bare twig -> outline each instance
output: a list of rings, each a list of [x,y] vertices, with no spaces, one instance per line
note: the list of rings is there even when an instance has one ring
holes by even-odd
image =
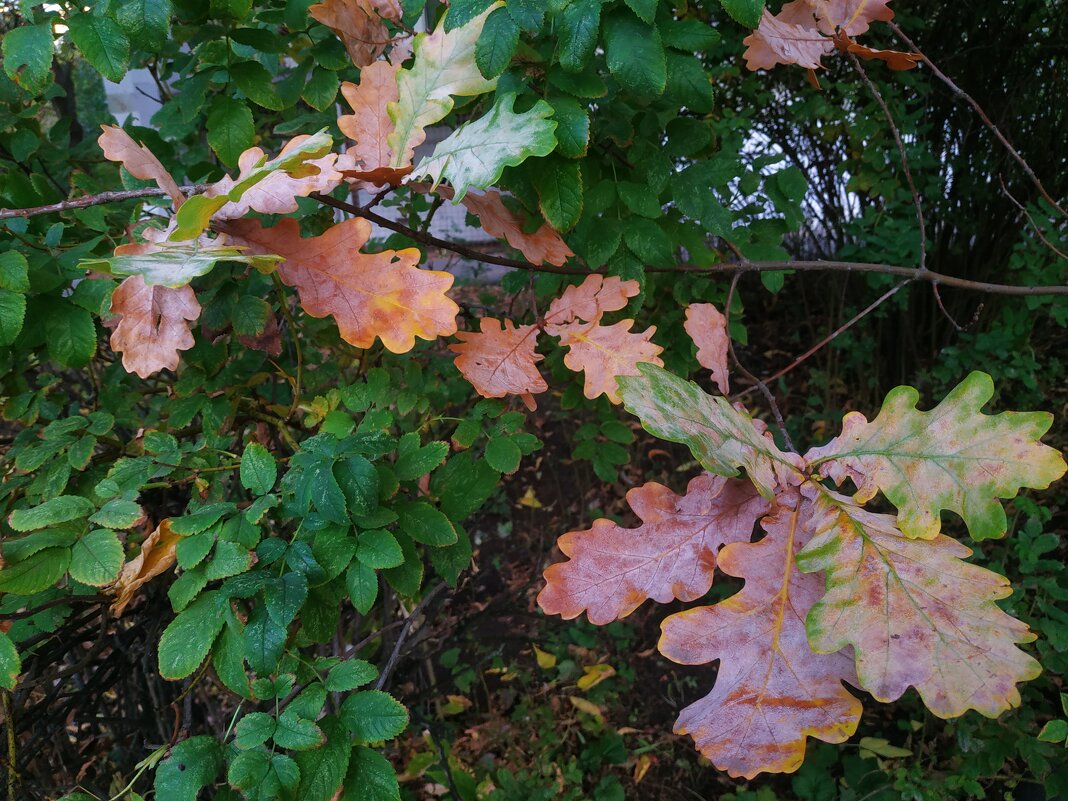
[[[412,626],[420,614],[433,599],[448,586],[444,582],[440,582],[434,587],[428,591],[406,618],[391,653],[376,682],[375,689],[381,690],[385,687],[400,658],[402,648],[411,632]]]
[[[957,96],[969,104],[987,127],[1020,166],[1044,198],[1063,216],[1068,218],[1068,214],[1050,195],[1031,167],[1023,157],[1011,144],[976,101],[936,66],[904,32],[894,22],[887,22],[889,26],[901,40],[905,42],[913,52],[919,53],[932,72]]]
[[[732,339],[729,335],[731,311],[734,296],[741,273],[736,273],[731,282],[725,306],[725,325],[728,332],[728,347],[729,353],[737,369],[758,387],[767,400],[785,444],[792,451],[797,451],[785,426],[784,419],[773,395],[765,383],[744,367],[736,355]]]
[[[915,279],[906,279],[893,287],[849,320],[793,360],[790,364],[763,380],[766,384],[790,372],[866,316]],[[733,396],[738,399],[757,390],[759,386],[755,385]]]
[[[1045,236],[1040,228],[1024,205],[1017,200],[1007,189],[1001,175],[999,174],[999,183],[1003,193],[1025,216],[1034,231],[1041,241],[1055,254],[1062,259],[1068,260],[1068,256],[1051,243]]]
[[[0,209],[0,219],[23,218],[49,213],[53,213],[134,199],[167,195],[165,191],[157,187],[147,187],[142,189],[109,191],[67,200],[47,205],[22,209]],[[206,189],[207,185],[200,184],[181,187],[182,192],[188,195],[200,193]]]

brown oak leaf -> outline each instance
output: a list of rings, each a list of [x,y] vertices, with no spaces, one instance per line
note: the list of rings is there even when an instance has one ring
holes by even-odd
[[[560,336],[560,344],[569,348],[563,363],[574,372],[584,372],[584,395],[591,400],[604,393],[612,403],[620,403],[615,379],[620,376],[639,375],[637,364],[641,362],[664,366],[658,355],[664,350],[650,340],[656,329],[654,325],[641,333],[631,331],[634,320],[626,319],[611,325],[572,323],[565,326],[555,326],[553,332]]]
[[[818,575],[801,573],[793,560],[812,535],[803,524],[809,513],[797,487],[779,494],[771,514],[760,522],[767,535],[756,543],[739,542],[725,546],[718,554],[719,568],[726,574],[746,579],[742,591],[712,606],[700,607],[672,615],[663,622],[659,650],[671,660],[684,664],[720,663],[712,693],[683,709],[675,725],[676,733],[690,734],[705,757],[732,776],[750,779],[762,772],[791,772],[801,766],[808,736],[832,743],[844,742],[855,731],[862,711],[861,704],[842,683],[858,684],[852,658],[846,650],[824,655],[811,651],[804,623],[809,610],[823,595],[823,583]]]
[[[333,30],[343,42],[355,66],[362,68],[373,63],[385,50],[390,43],[391,37],[383,19],[398,21],[403,13],[398,3],[393,0],[325,0],[308,8],[308,12],[314,19]]]
[[[620,310],[626,306],[628,299],[640,293],[640,283],[635,280],[624,280],[614,276],[605,277],[599,274],[591,274],[581,284],[568,286],[560,296],[552,301],[545,316],[546,330],[550,333],[556,335],[553,327],[570,323],[578,319],[588,322],[596,322],[607,312]]]
[[[101,125],[102,133],[97,141],[107,159],[121,163],[131,175],[142,180],[152,180],[171,197],[176,209],[184,202],[185,197],[175,180],[158,159],[145,146],[135,142],[125,130],[116,126]]]
[[[458,354],[454,361],[461,373],[483,397],[492,398],[519,395],[526,406],[532,411],[537,408],[533,395],[549,388],[535,365],[544,358],[535,352],[538,329],[532,325],[516,326],[509,319],[502,322],[492,318],[481,318],[479,332],[459,332],[455,335],[460,342],[449,345],[450,350]]]
[[[300,238],[298,221],[290,218],[282,220],[273,228],[264,228],[257,220],[245,219],[224,224],[223,229],[236,244],[247,246],[252,253],[276,254],[285,259],[277,270],[284,283],[297,289],[303,310],[314,317],[332,316],[337,323],[342,338],[351,345],[367,349],[377,337],[393,353],[405,353],[414,347],[416,338],[430,340],[455,333],[458,306],[445,295],[455,279],[450,273],[417,268],[421,253],[415,248],[368,253],[359,252],[371,235],[371,225],[365,220],[356,218],[343,221],[316,237]]]
[[[339,129],[355,143],[347,149],[346,154],[355,160],[354,169],[343,170],[346,177],[380,185],[386,183],[397,185],[413,166],[409,163],[400,167],[391,167],[392,152],[387,143],[387,138],[394,129],[394,124],[387,111],[387,103],[398,101],[397,73],[400,65],[384,61],[377,61],[361,70],[359,85],[344,81],[340,90],[354,113],[337,117]]]
[[[244,192],[238,201],[229,201],[212,216],[216,220],[230,220],[244,217],[251,211],[267,214],[288,214],[298,210],[297,197],[306,197],[314,192],[329,193],[341,183],[342,175],[335,167],[339,155],[331,153],[306,163],[318,168],[318,173],[295,178],[284,170],[276,170]],[[204,195],[209,197],[225,195],[267,158],[265,152],[257,146],[243,152],[238,161],[239,173],[236,179],[226,176],[205,190]],[[280,157],[294,149],[310,137],[302,135],[293,138],[281,149]]]
[[[127,605],[132,601],[137,590],[151,579],[169,569],[176,561],[176,547],[182,537],[170,531],[170,519],[164,519],[159,525],[143,542],[139,554],[124,565],[117,579],[107,588],[107,592],[116,596],[110,608],[115,617],[121,617]]]
[[[545,571],[546,585],[537,598],[543,611],[570,619],[586,612],[592,624],[603,625],[631,614],[647,598],[664,604],[673,600],[692,601],[704,595],[712,585],[717,551],[725,544],[750,540],[756,521],[766,513],[771,505],[748,482],[704,473],[692,479],[682,497],[655,481],[627,491],[627,503],[643,523],[637,528],[624,528],[607,519],[597,519],[589,530],[568,532],[557,543],[568,561],[554,564]]]
[[[176,370],[179,363],[179,351],[189,349],[195,344],[189,324],[199,318],[202,309],[189,285],[175,288],[159,285],[147,286],[140,275],[134,275],[125,279],[113,293],[110,310],[120,318],[110,338],[112,350],[121,353],[124,370],[145,378],[162,369]]]
[[[685,315],[684,329],[697,346],[696,356],[698,363],[712,372],[712,378],[724,395],[729,394],[728,354],[729,338],[727,330],[727,318],[711,303],[697,303],[688,305]]]

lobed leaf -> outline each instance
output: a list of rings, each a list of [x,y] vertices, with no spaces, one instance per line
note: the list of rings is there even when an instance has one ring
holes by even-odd
[[[126,131],[117,126],[101,125],[103,132],[97,141],[106,158],[112,161],[120,162],[131,175],[142,180],[152,180],[170,196],[176,209],[184,202],[185,198],[171,174],[148,148],[134,141]]]
[[[778,495],[770,514],[760,522],[767,535],[757,543],[737,542],[720,550],[719,567],[726,574],[746,579],[742,591],[715,605],[696,608],[670,616],[663,623],[659,650],[668,658],[686,665],[720,661],[713,692],[682,710],[674,728],[677,733],[690,734],[703,754],[730,776],[752,778],[760,772],[792,772],[801,765],[808,736],[832,743],[845,741],[857,729],[862,705],[842,684],[858,682],[848,653],[818,654],[809,647],[804,618],[821,593],[819,577],[798,571],[793,560],[811,535],[804,527],[808,503],[794,487]]]
[[[898,526],[907,537],[931,539],[940,532],[940,511],[949,509],[963,518],[973,539],[1000,538],[1008,527],[1005,512],[998,499],[1012,498],[1024,487],[1043,489],[1064,474],[1067,465],[1058,451],[1039,442],[1052,423],[1052,415],[1041,412],[1007,412],[985,416],[980,410],[994,394],[993,380],[985,373],[973,372],[928,413],[915,409],[920,393],[906,385],[890,391],[877,417],[869,423],[861,413],[851,412],[844,417],[842,433],[828,444],[810,451],[805,459],[840,485],[848,477],[859,487],[853,499],[862,505],[881,490],[898,509]]]
[[[449,346],[450,350],[458,354],[454,361],[460,372],[483,397],[496,398],[517,394],[529,409],[533,410],[537,407],[532,395],[548,390],[548,386],[535,365],[545,357],[535,352],[537,341],[537,327],[530,325],[516,327],[509,319],[503,322],[490,318],[481,318],[479,332],[457,332],[456,336],[461,342]]]
[[[643,524],[636,529],[624,528],[607,519],[596,520],[591,529],[566,533],[556,543],[569,561],[554,564],[545,571],[546,584],[537,598],[543,611],[570,619],[586,612],[592,624],[603,625],[631,614],[647,598],[664,604],[673,600],[696,601],[711,588],[718,550],[728,543],[749,541],[756,522],[771,506],[748,482],[705,474],[692,478],[683,497],[654,481],[628,491],[627,502]]]
[[[686,306],[684,329],[697,346],[696,357],[699,364],[711,371],[713,380],[725,396],[729,393],[728,351],[729,345],[729,334],[727,330],[727,318],[711,303],[696,303]]]
[[[944,534],[927,541],[907,539],[899,530],[893,516],[869,513],[846,498],[809,482],[804,491],[815,498],[807,525],[814,537],[797,556],[798,567],[805,572],[826,571],[826,595],[808,612],[807,631],[814,651],[828,654],[852,646],[861,686],[882,702],[897,700],[910,686],[915,687],[930,710],[941,718],[955,717],[972,708],[991,718],[1021,703],[1016,684],[1039,676],[1040,665],[1015,645],[1036,639],[1027,626],[1004,612],[995,602],[1012,594],[1008,579],[964,560],[972,551]]]
[[[795,486],[802,482],[801,457],[780,451],[770,437],[762,434],[748,414],[733,407],[722,397],[709,396],[695,384],[651,364],[638,364],[639,376],[623,376],[618,379],[619,393],[627,410],[639,417],[647,431],[662,439],[686,445],[705,468],[713,473],[730,477],[738,474],[738,468],[744,468],[761,495],[770,500],[778,487]]]
[[[111,336],[110,343],[113,350],[122,354],[122,363],[127,372],[146,378],[162,369],[176,370],[179,362],[179,351],[192,348],[195,343],[188,325],[200,316],[201,308],[191,287],[170,288],[165,286],[149,286],[141,275],[132,275],[123,281],[112,295],[111,312],[120,318]]]
[[[637,364],[646,363],[663,367],[663,362],[658,356],[664,349],[650,340],[657,327],[652,325],[643,333],[631,332],[634,319],[626,319],[611,325],[574,323],[554,328],[559,333],[561,345],[570,348],[564,357],[564,365],[576,372],[584,372],[584,395],[592,400],[603,394],[613,403],[620,403],[616,382],[619,377],[639,375]]]

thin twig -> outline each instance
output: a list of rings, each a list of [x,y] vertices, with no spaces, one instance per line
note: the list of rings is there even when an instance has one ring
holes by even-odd
[[[914,279],[906,279],[893,287],[852,318],[797,357],[785,367],[762,380],[766,384],[790,372],[866,316],[912,281]],[[736,394],[733,398],[738,399],[757,390],[758,386],[754,385]]]
[[[17,218],[25,218],[43,214],[59,212],[134,199],[168,195],[165,191],[157,187],[148,187],[140,189],[109,191],[77,198],[65,200],[52,204],[22,209],[0,209],[0,219]],[[206,189],[208,185],[199,184],[180,187],[182,192],[187,195],[200,193]]]
[[[406,618],[390,655],[375,685],[375,689],[382,690],[386,685],[391,674],[398,663],[403,646],[411,631],[412,626],[419,615],[425,608],[447,585],[443,582],[439,582],[435,587],[428,591]]]
[[[1017,200],[1007,189],[1001,175],[999,174],[999,183],[1003,193],[1024,215],[1039,238],[1052,252],[1062,259],[1068,260],[1068,256],[1051,243],[1044,235],[1042,231],[1024,205]]]
[[[889,26],[899,38],[907,44],[912,51],[919,53],[932,72],[957,96],[969,104],[987,127],[1020,166],[1044,198],[1063,216],[1068,218],[1068,213],[1053,199],[1026,160],[1011,144],[976,101],[936,66],[904,32],[894,22],[887,22]]]
[[[784,443],[791,451],[797,451],[785,426],[784,419],[773,395],[765,383],[744,367],[736,355],[732,339],[728,335],[728,351],[736,367],[744,376],[748,378],[761,390],[769,404],[777,425],[782,435]],[[726,329],[729,333],[730,325],[731,309],[736,288],[742,274],[736,273],[732,279],[725,306],[725,319]]]

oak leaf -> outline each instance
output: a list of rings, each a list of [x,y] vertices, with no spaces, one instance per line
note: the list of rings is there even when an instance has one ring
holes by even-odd
[[[403,13],[398,2],[373,2],[369,0],[324,0],[308,8],[309,14],[317,21],[333,30],[342,41],[355,66],[361,68],[374,62],[385,50],[392,40],[384,19],[399,21]]]
[[[684,328],[697,347],[696,356],[697,362],[712,372],[712,378],[724,395],[729,394],[728,354],[729,340],[726,317],[711,303],[697,303],[688,305],[685,314]]]
[[[132,176],[142,180],[152,180],[171,197],[176,209],[185,201],[185,196],[172,176],[150,150],[134,141],[126,131],[116,126],[101,125],[102,132],[97,141],[105,156],[108,160],[120,162]]]
[[[556,230],[545,222],[533,233],[525,232],[522,217],[507,208],[499,191],[491,190],[485,192],[469,191],[460,202],[473,214],[477,216],[483,229],[492,236],[505,239],[511,246],[520,251],[531,264],[550,264],[562,267],[573,253]],[[454,194],[450,187],[442,185],[435,188],[434,193],[451,200]],[[425,185],[411,184],[414,190],[421,191]]]
[[[158,526],[142,543],[138,555],[124,565],[117,579],[107,588],[107,592],[116,596],[110,607],[115,617],[121,617],[126,607],[133,599],[135,594],[144,584],[173,566],[176,561],[176,547],[182,537],[170,530],[170,519],[164,519]]]
[[[235,243],[248,246],[253,252],[277,254],[284,259],[277,271],[284,283],[297,289],[303,310],[314,317],[332,316],[337,323],[342,338],[351,345],[367,349],[377,337],[393,353],[403,353],[413,349],[416,337],[429,340],[455,333],[458,306],[445,295],[455,279],[450,273],[418,269],[420,255],[418,249],[388,250],[373,254],[359,252],[371,235],[371,224],[359,217],[343,221],[316,237],[300,238],[298,221],[291,219],[282,220],[273,228],[263,228],[257,220],[247,219],[226,223],[222,228]]]
[[[176,370],[179,363],[179,351],[189,349],[195,344],[189,325],[199,317],[201,308],[191,287],[185,286],[173,288],[160,285],[148,286],[140,275],[132,275],[124,280],[114,291],[110,308],[112,313],[121,317],[110,338],[111,349],[122,354],[122,363],[125,370],[145,379],[162,368]]]
[[[746,49],[743,55],[748,70],[770,69],[779,64],[793,64],[809,69],[822,68],[821,57],[833,51],[833,43],[812,27],[790,22],[765,10],[757,29],[743,39]]]
[[[519,165],[528,158],[548,155],[556,146],[556,121],[551,119],[555,111],[545,100],[538,100],[528,111],[518,114],[512,110],[517,96],[514,92],[499,97],[490,111],[483,116],[462,126],[436,145],[432,154],[422,159],[408,179],[429,178],[435,188],[443,179],[450,183],[455,194],[454,204],[462,199],[470,187],[486,189],[497,182],[506,167]]]
[[[1016,683],[1033,679],[1042,671],[1038,663],[1015,645],[1036,639],[1027,626],[998,607],[997,601],[1012,594],[1007,578],[962,560],[971,555],[970,549],[939,533],[930,541],[908,539],[902,535],[893,516],[866,512],[845,497],[810,482],[804,489],[814,497],[811,518],[806,524],[815,535],[796,559],[802,571],[826,571],[826,595],[809,611],[808,637],[815,651],[828,654],[852,646],[861,686],[882,702],[897,700],[910,686],[917,688],[926,706],[941,718],[957,717],[972,708],[991,718],[1021,703]]]
[[[599,274],[591,274],[581,284],[568,286],[561,295],[552,301],[545,316],[547,331],[552,334],[556,333],[553,327],[573,322],[577,319],[589,322],[597,322],[605,313],[622,309],[627,305],[628,299],[640,293],[640,283],[635,280],[624,280],[614,276],[605,277]]]
[[[1015,497],[1021,487],[1043,489],[1063,475],[1067,466],[1059,451],[1038,442],[1054,421],[1051,414],[1040,412],[1007,412],[984,416],[980,410],[995,393],[990,375],[974,371],[933,409],[925,413],[916,409],[920,394],[910,386],[897,387],[889,392],[877,417],[871,423],[860,412],[851,412],[844,417],[842,433],[828,444],[806,453],[807,462],[840,485],[848,477],[858,488],[853,500],[863,504],[880,491],[898,508],[898,526],[907,537],[931,539],[940,532],[940,511],[948,510],[962,516],[973,539],[1001,537],[1007,528],[1006,514],[999,500]]]
[[[214,220],[225,220],[241,218],[254,211],[266,214],[288,214],[298,210],[297,197],[305,197],[314,192],[329,193],[341,183],[342,175],[335,168],[337,154],[330,153],[305,163],[317,170],[311,174],[303,174],[296,177],[281,169],[272,172],[246,189],[237,200],[230,200],[213,213]],[[239,173],[236,179],[226,176],[210,186],[202,193],[206,197],[228,196],[236,186],[245,181],[267,161],[267,154],[257,146],[243,152],[238,160]],[[278,158],[283,159],[306,144],[309,137],[303,135],[292,138],[282,149]]]
[[[462,26],[446,32],[443,19],[432,34],[422,33],[416,36],[413,47],[414,63],[410,68],[401,70],[398,75],[398,99],[387,106],[394,128],[387,140],[392,153],[390,166],[400,168],[412,163],[415,148],[425,140],[425,128],[443,119],[452,110],[454,103],[452,96],[473,96],[492,91],[496,86],[496,79],[487,80],[481,74],[475,60],[475,48],[487,17],[504,3],[497,0],[476,17]]]
[[[498,398],[517,394],[531,411],[537,408],[533,396],[549,388],[535,365],[545,357],[535,352],[538,332],[536,326],[526,325],[517,327],[509,320],[502,322],[492,318],[481,318],[479,332],[459,332],[455,335],[460,342],[449,345],[450,350],[458,354],[454,362],[461,373],[483,397]]]
[[[683,497],[654,481],[628,491],[627,503],[643,523],[637,528],[624,528],[607,519],[597,519],[589,530],[568,532],[558,540],[558,546],[569,560],[550,566],[544,573],[546,584],[537,598],[543,611],[570,619],[586,612],[592,624],[603,625],[631,614],[647,598],[664,604],[673,600],[692,601],[704,595],[712,585],[717,552],[724,544],[750,540],[756,521],[768,511],[770,504],[757,493],[749,482],[703,474],[691,479]]]
[[[339,130],[355,143],[345,152],[356,160],[355,170],[345,170],[345,176],[378,184],[398,184],[401,178],[411,172],[411,164],[397,168],[389,166],[393,156],[387,140],[395,128],[387,110],[388,104],[399,100],[397,77],[399,66],[382,60],[361,69],[359,85],[344,81],[341,85],[341,91],[354,113],[337,117]]]
[[[854,54],[866,60],[881,60],[892,70],[901,71],[912,69],[919,63],[923,61],[923,57],[920,53],[878,49],[874,49],[854,42],[845,34],[839,34],[832,38],[837,49]]]
[[[705,468],[713,473],[730,477],[737,475],[738,469],[744,467],[749,478],[764,497],[771,499],[779,488],[799,485],[803,479],[802,469],[804,462],[799,455],[781,451],[744,410],[733,406],[721,397],[708,395],[695,384],[651,364],[638,364],[639,376],[623,376],[618,379],[619,393],[627,410],[639,417],[647,431],[665,440],[685,444]]]
[[[584,372],[584,394],[589,400],[605,394],[612,403],[620,403],[616,382],[618,377],[639,375],[637,365],[642,362],[663,367],[663,362],[658,355],[664,349],[651,341],[655,325],[640,333],[630,331],[635,320],[626,319],[611,325],[574,323],[553,328],[560,338],[560,344],[570,349],[564,357],[565,366],[576,372]]]
[[[799,572],[793,561],[810,536],[803,526],[807,503],[796,487],[779,494],[771,514],[760,522],[767,536],[755,543],[736,542],[719,551],[718,566],[726,574],[746,579],[742,591],[712,606],[700,607],[669,616],[663,623],[659,649],[667,658],[686,665],[721,661],[711,693],[681,711],[674,731],[692,736],[698,748],[715,765],[735,777],[752,778],[761,772],[792,772],[803,762],[806,738],[813,737],[831,743],[843,742],[855,732],[861,713],[861,704],[842,683],[857,684],[853,662],[848,653],[817,654],[810,648],[805,627],[806,614],[823,592],[819,576]]]

